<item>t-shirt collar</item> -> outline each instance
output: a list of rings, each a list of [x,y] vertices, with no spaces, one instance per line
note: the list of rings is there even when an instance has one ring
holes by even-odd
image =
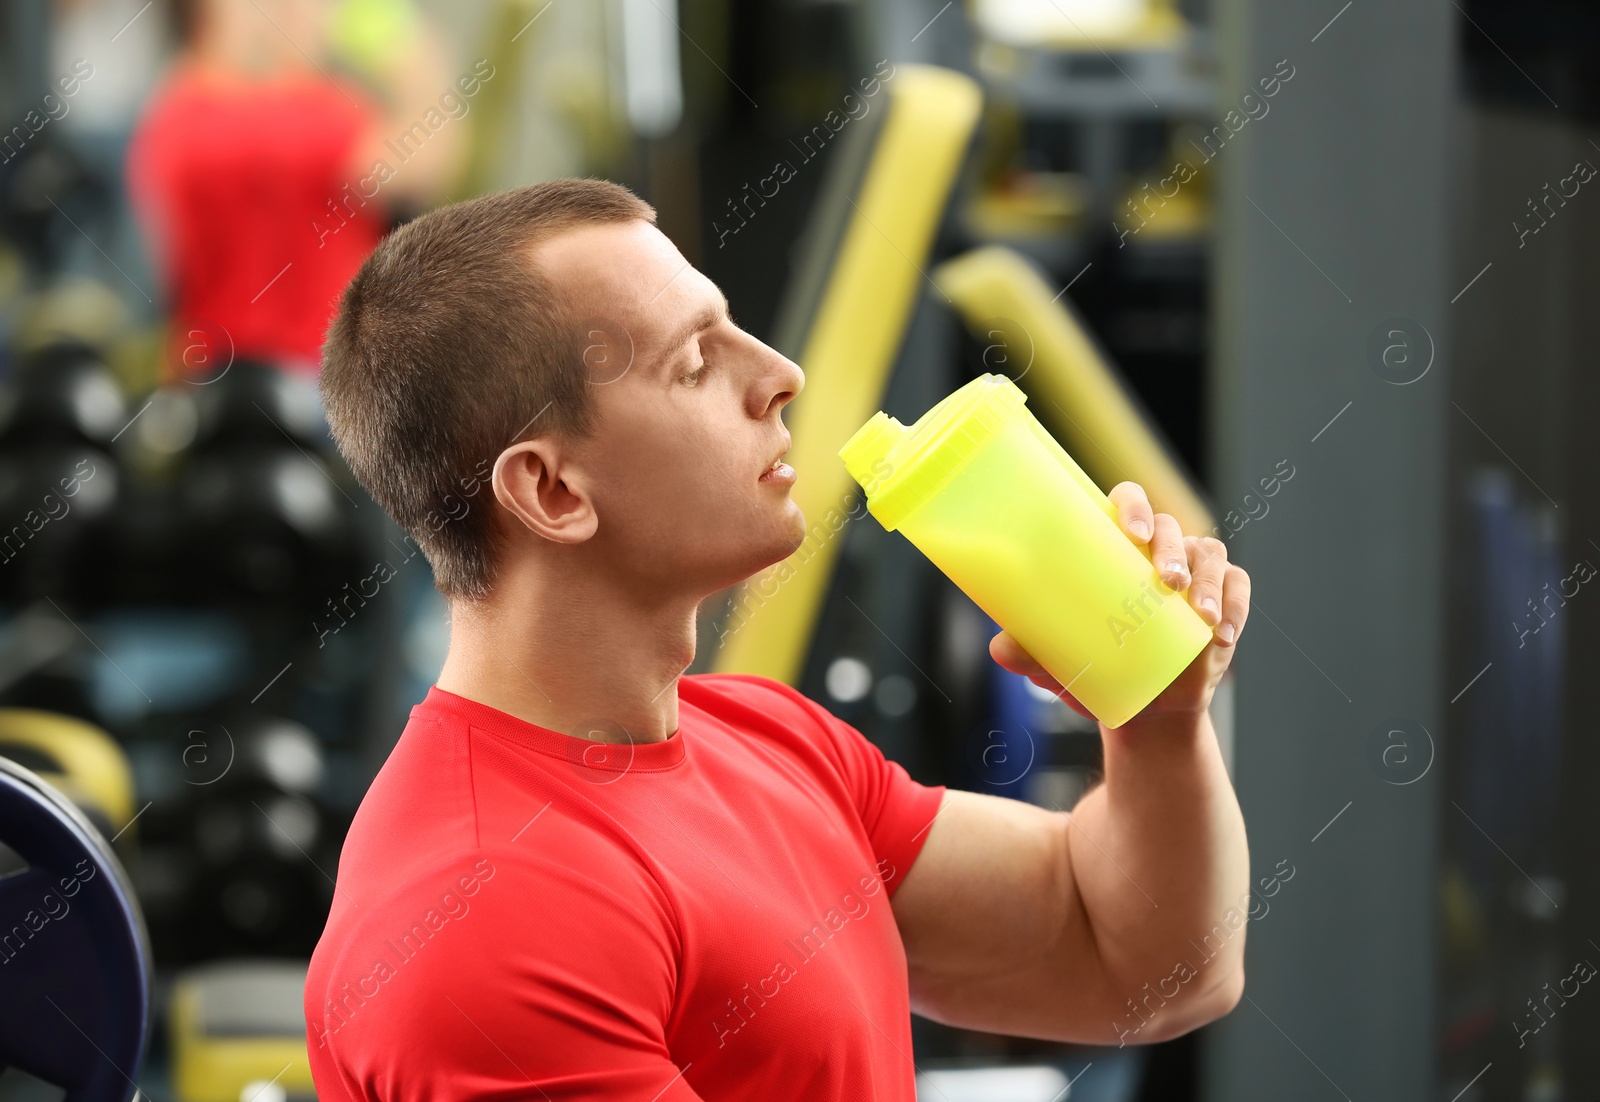
[[[550,756],[563,759],[577,768],[616,773],[672,769],[685,760],[688,745],[683,718],[687,705],[680,700],[680,726],[668,739],[659,742],[617,743],[577,737],[541,726],[433,685],[424,700],[413,709],[413,714],[450,716],[495,736]]]

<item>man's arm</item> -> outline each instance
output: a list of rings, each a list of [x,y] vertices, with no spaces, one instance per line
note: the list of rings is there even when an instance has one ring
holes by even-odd
[[[1126,482],[1111,492],[1130,538],[1151,544],[1157,564],[1186,559],[1187,569],[1166,573],[1218,634],[1184,674],[1136,718],[1117,730],[1102,728],[1105,779],[1069,813],[1045,810],[1016,800],[959,791],[948,792],[920,853],[892,901],[908,957],[913,1010],[945,1024],[1000,1033],[1088,1043],[1144,1043],[1177,1036],[1229,1012],[1242,995],[1244,928],[1250,874],[1244,825],[1207,710],[1248,613],[1248,579],[1216,540],[1184,539],[1170,515],[1153,516],[1142,489]],[[1006,635],[990,647],[997,660],[1078,704]]]

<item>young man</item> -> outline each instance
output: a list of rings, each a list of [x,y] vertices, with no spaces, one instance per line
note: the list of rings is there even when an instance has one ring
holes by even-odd
[[[1129,482],[1113,491],[1123,526],[1215,629],[1215,640],[1174,685],[1124,728],[1103,731],[1106,781],[1066,815],[998,797],[919,786],[856,731],[787,686],[754,676],[689,676],[699,602],[796,550],[804,536],[781,410],[804,386],[800,368],[733,324],[722,295],[653,225],[654,211],[621,186],[567,179],[443,207],[388,237],[351,282],[325,346],[322,382],[333,435],[357,476],[425,551],[451,607],[452,638],[445,666],[365,797],[343,849],[331,915],[311,965],[304,999],[312,1064],[320,1099],[913,1100],[910,1010],[964,1028],[1091,1043],[1144,1042],[1175,1036],[1226,1013],[1240,998],[1248,858],[1244,828],[1206,709],[1247,616],[1248,580],[1215,540],[1188,539]],[[990,646],[995,660],[1060,693],[1063,689],[1002,633]]]

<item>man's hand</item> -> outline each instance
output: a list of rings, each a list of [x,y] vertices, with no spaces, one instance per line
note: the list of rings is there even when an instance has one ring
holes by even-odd
[[[1248,613],[1249,581],[1216,540],[1183,536],[1173,516],[1154,513],[1142,488],[1126,481],[1110,492],[1124,533],[1150,553],[1167,585],[1188,591],[1188,600],[1213,631],[1213,641],[1173,684],[1119,732],[1102,727],[1105,778],[1067,813],[988,794],[950,790],[893,902],[907,954],[914,1010],[925,1017],[965,1029],[1093,1044],[1147,1043],[1174,1037],[1231,1011],[1243,994],[1244,913],[1249,909],[1249,854],[1243,821],[1207,709],[1214,689],[1227,667]],[[1089,713],[1003,631],[990,644],[998,663],[1057,693],[1081,714]]]
[[[1136,545],[1147,546],[1163,581],[1174,590],[1187,589],[1188,602],[1213,630],[1212,642],[1171,685],[1140,713],[1137,719],[1159,715],[1201,714],[1208,708],[1217,684],[1228,667],[1249,612],[1250,580],[1244,569],[1227,561],[1226,544],[1212,537],[1184,536],[1174,516],[1154,513],[1144,489],[1134,482],[1121,482],[1107,494],[1117,507],[1119,526]],[[990,654],[1004,668],[1027,677],[1058,696],[1082,716],[1095,718],[1007,633],[1002,632],[991,639]]]

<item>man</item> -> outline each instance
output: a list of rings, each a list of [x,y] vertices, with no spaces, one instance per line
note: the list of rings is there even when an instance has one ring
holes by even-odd
[[[1248,613],[1248,580],[1214,540],[1188,539],[1129,482],[1113,491],[1123,526],[1215,629],[1215,640],[1178,681],[1124,728],[1103,731],[1106,780],[1068,815],[997,797],[919,786],[855,730],[785,685],[753,676],[683,676],[694,657],[697,604],[797,549],[804,537],[781,410],[804,386],[800,368],[733,324],[722,295],[653,225],[654,211],[621,186],[566,179],[441,208],[403,227],[382,244],[350,284],[325,346],[322,382],[333,435],[359,478],[425,551],[452,612],[448,660],[364,799],[344,847],[330,919],[313,959],[304,996],[312,1064],[320,1099],[913,1100],[909,1010],[949,1024],[1009,1034],[1099,1043],[1170,1038],[1229,1011],[1241,995],[1243,934],[1211,937],[1248,891],[1244,827],[1206,710]],[[990,646],[1000,664],[1064,691],[1003,633]]]

